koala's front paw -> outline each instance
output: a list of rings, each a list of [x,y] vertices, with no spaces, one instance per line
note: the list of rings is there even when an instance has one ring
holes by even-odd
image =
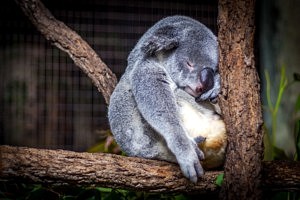
[[[199,161],[204,159],[204,155],[202,151],[200,150],[196,144],[195,143],[195,147],[193,143],[194,149],[194,151],[191,151],[185,154],[181,157],[177,158],[179,164],[182,172],[184,176],[194,183],[197,183],[198,177],[199,177],[203,176],[204,172],[204,171]]]
[[[196,98],[196,100],[197,102],[209,100],[210,101],[213,103],[216,103],[217,99],[218,96],[220,91],[219,88],[214,88],[210,90],[205,93],[202,94]]]

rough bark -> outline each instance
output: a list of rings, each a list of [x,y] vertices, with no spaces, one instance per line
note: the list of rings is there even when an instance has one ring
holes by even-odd
[[[61,150],[48,150],[20,147],[0,146],[0,180],[29,182],[31,183],[54,184],[65,184],[87,186],[98,186],[114,188],[123,188],[127,189],[154,192],[169,193],[173,192],[184,193],[200,193],[208,195],[217,194],[220,188],[215,185],[216,176],[223,171],[208,171],[205,175],[197,184],[193,184],[183,177],[179,167],[175,164],[159,161],[108,154],[98,153],[79,153]],[[300,191],[300,162],[276,161],[278,162],[264,162],[262,177],[263,175],[262,187],[267,190],[274,190],[279,189],[281,190]]]
[[[15,0],[20,7],[36,28],[41,32],[43,36],[57,47],[67,53],[75,63],[79,67],[89,76],[95,85],[102,94],[107,104],[109,103],[109,98],[115,87],[117,82],[117,78],[100,58],[92,48],[75,32],[68,27],[62,22],[56,19],[44,5],[38,0]]]
[[[172,192],[189,193],[208,193],[219,192],[215,182],[217,175],[222,172],[216,171],[207,172],[205,176],[195,185],[183,177],[179,167],[175,164],[166,162],[130,157],[126,157],[117,155],[100,153],[79,153],[61,150],[46,150],[20,147],[0,146],[1,157],[0,168],[0,179],[5,180],[29,182],[48,184],[60,184],[81,185],[89,186],[94,185],[112,188],[122,188],[134,190],[139,190],[151,192],[161,192],[168,193]]]
[[[300,191],[300,162],[286,161],[287,160],[283,161],[273,161],[263,162],[262,177],[262,188],[264,188],[264,190],[277,190],[281,191],[283,187],[284,189],[291,191]]]
[[[228,145],[226,157],[224,182],[221,192],[221,198],[226,199],[262,199],[262,194],[260,188],[261,178],[263,147],[262,117],[260,95],[259,77],[255,68],[254,53],[254,40],[255,24],[254,20],[255,8],[255,0],[219,0],[219,14],[218,18],[219,34],[218,32],[219,44],[220,62],[219,67],[222,80],[222,94],[220,99],[220,103],[228,133]]]

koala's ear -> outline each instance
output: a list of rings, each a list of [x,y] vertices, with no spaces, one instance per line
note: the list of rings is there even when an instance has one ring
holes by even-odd
[[[175,28],[172,26],[164,26],[162,27],[161,27],[154,32],[152,36],[149,37],[147,41],[144,42],[141,48],[143,52],[147,55],[151,56],[160,51],[167,51],[175,48],[178,47],[179,43],[179,39],[177,35],[176,34]]]

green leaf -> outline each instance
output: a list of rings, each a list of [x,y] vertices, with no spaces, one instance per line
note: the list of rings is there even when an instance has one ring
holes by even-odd
[[[298,95],[295,105],[295,112],[296,112],[300,111],[300,95]]]
[[[112,193],[107,194],[103,199],[104,200],[111,200],[120,199],[120,200],[124,199],[124,196],[116,190],[114,189],[110,192]]]
[[[96,189],[103,193],[109,193],[113,190],[110,188],[97,187],[94,189]]]
[[[218,175],[215,182],[216,184],[217,185],[221,187],[223,182],[224,177],[224,173],[222,173]]]
[[[98,143],[87,150],[87,152],[91,153],[100,152],[105,152],[105,143],[103,142],[99,142],[101,143]]]
[[[266,69],[265,71],[266,87],[266,92],[267,102],[268,106],[267,106],[271,112],[274,110],[274,106],[271,99],[271,84],[269,72]]]
[[[182,193],[181,195],[177,195],[175,196],[175,200],[187,200],[187,199]]]
[[[62,200],[76,200],[77,198],[78,197],[70,196],[64,196],[63,195]]]

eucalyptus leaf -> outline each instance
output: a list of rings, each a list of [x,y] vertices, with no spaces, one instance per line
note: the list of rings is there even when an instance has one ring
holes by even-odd
[[[215,182],[217,186],[218,185],[220,187],[221,187],[224,179],[224,173],[222,173],[218,175]]]

